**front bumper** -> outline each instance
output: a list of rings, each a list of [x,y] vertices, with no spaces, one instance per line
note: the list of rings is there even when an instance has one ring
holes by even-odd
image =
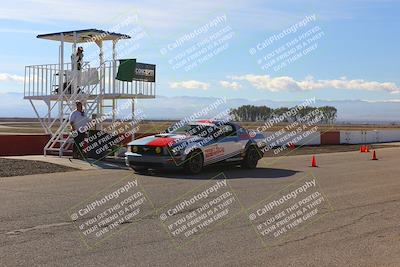
[[[128,167],[146,167],[152,169],[152,168],[157,169],[165,168],[170,169],[183,168],[183,161],[181,157],[175,157],[164,155],[144,155],[136,153],[130,152],[125,152],[125,162]]]

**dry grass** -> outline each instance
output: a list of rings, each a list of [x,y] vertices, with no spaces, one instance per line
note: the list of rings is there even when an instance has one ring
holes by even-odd
[[[40,124],[37,120],[32,119],[24,121],[12,121],[9,119],[5,120],[0,119],[0,134],[43,134],[44,132]],[[368,124],[362,125],[353,125],[347,124],[345,125],[319,125],[318,127],[320,131],[324,132],[328,131],[349,130],[359,131],[362,130],[400,130],[400,125],[372,125]],[[161,132],[166,129],[176,121],[169,120],[167,121],[145,121],[139,124],[139,133],[150,133]],[[262,123],[243,122],[245,123],[240,123],[242,126],[248,129],[255,129],[260,126],[262,126]],[[265,131],[277,131],[281,129],[288,124],[279,124],[269,128]],[[53,126],[54,131],[58,128],[58,123]]]

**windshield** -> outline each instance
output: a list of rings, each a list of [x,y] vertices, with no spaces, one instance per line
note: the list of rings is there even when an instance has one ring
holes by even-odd
[[[209,133],[211,133],[215,131],[215,129],[219,129],[217,127],[208,125],[188,124],[186,124],[176,129],[167,131],[168,133],[181,134],[192,135],[204,137],[209,135]]]

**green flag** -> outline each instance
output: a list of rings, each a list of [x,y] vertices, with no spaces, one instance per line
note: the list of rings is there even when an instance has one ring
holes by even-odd
[[[117,80],[124,81],[132,82],[135,73],[136,63],[136,59],[123,59],[118,61],[120,61],[116,78]]]

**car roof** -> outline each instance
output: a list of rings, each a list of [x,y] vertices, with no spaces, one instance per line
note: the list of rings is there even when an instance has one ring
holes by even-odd
[[[211,126],[227,124],[232,124],[231,122],[227,121],[218,120],[208,119],[200,119],[191,122],[188,124],[195,125],[206,125]]]

